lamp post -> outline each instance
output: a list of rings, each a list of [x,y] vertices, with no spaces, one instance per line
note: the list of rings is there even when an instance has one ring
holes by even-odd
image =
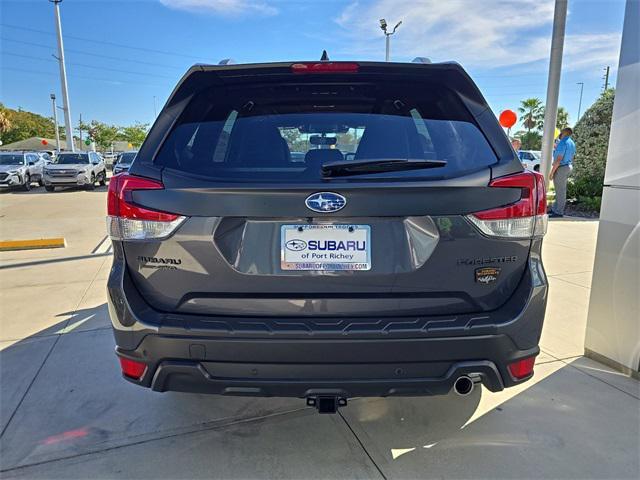
[[[56,102],[56,97],[54,93],[51,93],[50,96],[52,103],[54,123],[55,134],[56,144],[56,152],[60,154],[60,142],[58,126],[58,122]]]
[[[576,120],[576,124],[579,121],[581,112],[581,106],[583,95],[584,82],[577,82],[577,85],[580,85],[580,94],[579,101],[578,112]]]
[[[397,29],[402,23],[402,21],[400,21],[396,24],[391,32],[388,32],[387,28],[388,26],[386,21],[384,18],[379,20],[380,23],[380,27],[383,31],[386,38],[386,46],[385,61],[388,62],[390,61],[390,37],[395,33]]]
[[[63,0],[48,0],[55,5],[54,6],[55,20],[57,33],[58,47],[58,59],[60,70],[62,96],[64,113],[67,149],[73,152],[75,151],[71,121],[71,116],[69,99],[67,81],[62,34],[59,5]]]
[[[549,181],[549,175],[552,164],[552,156],[556,125],[559,90],[564,42],[568,0],[555,0],[554,19],[553,23],[551,47],[548,80],[543,129],[542,148],[542,158],[540,167],[540,171],[544,176],[547,185]]]

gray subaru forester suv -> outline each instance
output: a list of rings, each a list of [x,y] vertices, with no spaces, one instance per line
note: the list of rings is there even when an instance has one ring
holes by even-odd
[[[300,397],[323,412],[332,412],[355,396],[468,394],[478,383],[495,392],[530,379],[544,318],[548,286],[541,260],[541,246],[547,220],[543,177],[524,169],[484,98],[463,68],[453,63],[322,62],[193,66],[178,84],[148,135],[128,173],[113,177],[108,192],[108,229],[114,245],[114,261],[108,283],[109,308],[124,379],[155,390],[239,395]]]

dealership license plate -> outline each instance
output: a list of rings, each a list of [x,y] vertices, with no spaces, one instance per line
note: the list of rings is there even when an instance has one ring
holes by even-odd
[[[339,225],[281,225],[281,269],[286,270],[315,271],[341,271],[350,270],[365,271],[371,269],[370,225],[357,225],[341,224]]]

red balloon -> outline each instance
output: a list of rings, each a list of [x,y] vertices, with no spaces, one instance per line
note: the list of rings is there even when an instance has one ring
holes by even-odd
[[[515,125],[517,121],[517,117],[516,113],[511,110],[505,110],[500,113],[499,119],[500,125],[506,128],[510,128]]]
[[[49,142],[45,139],[42,139],[41,141],[42,145],[47,145],[48,143]]]

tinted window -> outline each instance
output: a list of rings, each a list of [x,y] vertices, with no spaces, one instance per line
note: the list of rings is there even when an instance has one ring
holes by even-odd
[[[62,153],[57,156],[56,163],[59,164],[86,164],[90,163],[89,160],[89,155],[85,153],[85,154]]]
[[[0,154],[0,165],[22,165],[25,163],[24,156],[20,154]]]
[[[372,84],[260,85],[220,88],[203,92],[192,100],[165,141],[155,161],[160,165],[222,181],[243,182],[267,180],[271,182],[321,181],[321,165],[332,162],[389,159],[419,159],[446,160],[447,166],[433,169],[359,175],[346,181],[365,181],[372,178],[406,179],[455,177],[484,168],[497,162],[494,152],[456,95],[440,85],[408,83]]]
[[[119,164],[123,164],[127,165],[132,163],[136,155],[136,152],[127,152],[122,154],[121,154],[117,163]]]

